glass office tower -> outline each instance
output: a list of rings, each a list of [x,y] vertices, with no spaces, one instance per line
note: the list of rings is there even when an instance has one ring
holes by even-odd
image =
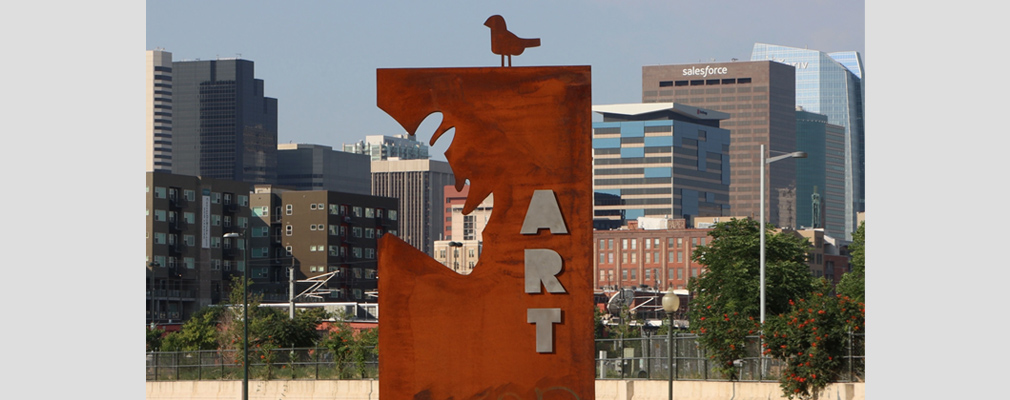
[[[603,122],[593,122],[594,228],[599,229],[614,229],[640,217],[657,217],[684,218],[716,216],[729,216],[730,154],[730,132],[719,125],[729,114],[713,110],[672,103],[594,105],[593,111],[603,115]]]
[[[796,70],[796,104],[806,111],[826,115],[829,123],[845,127],[846,235],[845,240],[851,240],[851,234],[856,228],[856,214],[865,210],[865,189],[864,103],[863,77],[864,73],[861,57],[857,52],[839,52],[830,54],[815,50],[760,43],[755,43],[750,60],[755,61],[769,60],[793,66]]]

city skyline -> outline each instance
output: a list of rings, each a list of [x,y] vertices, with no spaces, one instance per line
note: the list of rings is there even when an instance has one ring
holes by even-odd
[[[394,8],[369,3],[304,5],[257,2],[237,4],[229,3],[147,2],[146,50],[161,48],[173,53],[173,60],[240,58],[256,62],[256,77],[265,81],[265,96],[278,98],[278,143],[320,144],[342,149],[342,144],[358,142],[363,135],[403,135],[402,128],[375,106],[375,69],[391,67],[446,67],[497,66],[501,60],[490,51],[489,30],[480,23],[490,15],[499,14],[506,18],[509,29],[521,36],[542,38],[542,44],[515,58],[513,66],[552,65],[590,65],[593,69],[593,104],[634,103],[641,98],[641,68],[647,65],[748,60],[754,43],[761,42],[809,48],[827,52],[857,51],[865,58],[864,3],[778,2],[758,5],[741,2],[733,7],[693,4],[574,2],[487,4],[452,3],[435,5],[401,4]],[[436,125],[437,116],[420,125],[418,140],[426,143]],[[447,139],[432,146],[431,158],[443,160]],[[690,40],[678,39],[685,33],[690,33]]]

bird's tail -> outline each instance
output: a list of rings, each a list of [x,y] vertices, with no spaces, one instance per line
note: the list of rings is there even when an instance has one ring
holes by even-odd
[[[540,38],[535,38],[533,39],[522,39],[522,46],[526,48],[533,47],[538,47],[542,44]]]

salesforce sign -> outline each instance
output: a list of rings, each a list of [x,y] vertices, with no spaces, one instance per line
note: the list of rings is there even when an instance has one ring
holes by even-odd
[[[728,71],[728,67],[716,67],[706,66],[701,68],[697,67],[686,68],[682,70],[683,76],[695,76],[706,77],[710,75],[725,75]]]

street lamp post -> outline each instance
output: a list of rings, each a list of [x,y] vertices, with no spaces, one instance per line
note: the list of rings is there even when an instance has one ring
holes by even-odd
[[[248,377],[249,373],[248,346],[248,289],[249,271],[251,266],[247,257],[249,244],[247,241],[243,255],[243,260],[245,263],[243,270],[243,357],[243,373],[242,400],[248,400]],[[224,238],[241,238],[240,234],[233,232],[223,235]]]
[[[674,373],[673,354],[673,323],[674,313],[679,309],[680,303],[679,297],[671,290],[670,290],[662,297],[662,306],[664,310],[669,317],[668,336],[668,363],[669,367],[668,380],[668,399],[673,400],[673,377]]]
[[[760,301],[761,305],[760,312],[760,320],[762,327],[765,321],[765,306],[766,302],[765,291],[765,261],[766,255],[765,242],[765,169],[767,164],[789,158],[807,158],[807,153],[799,151],[765,159],[765,145],[761,143],[760,148],[760,216],[760,250],[759,254],[760,264]]]

